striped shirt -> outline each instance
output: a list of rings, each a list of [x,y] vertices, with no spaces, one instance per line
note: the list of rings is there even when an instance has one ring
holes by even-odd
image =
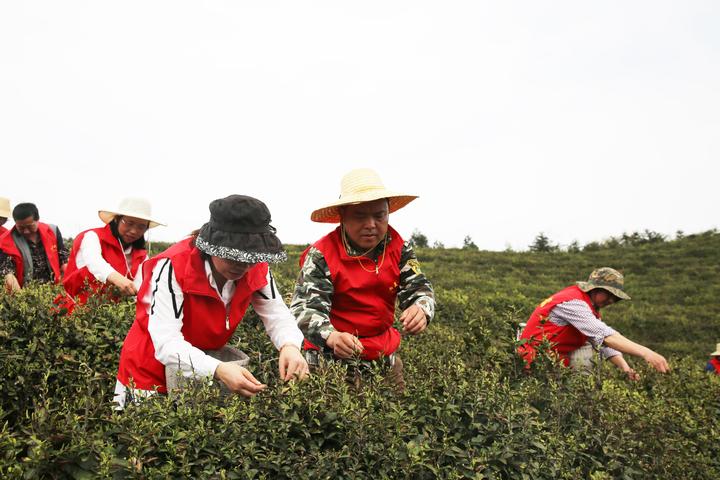
[[[571,325],[581,332],[585,336],[595,349],[599,349],[601,356],[605,359],[621,354],[621,352],[603,345],[605,337],[619,333],[599,319],[595,317],[588,304],[581,300],[572,300],[556,305],[551,311],[549,317],[549,321],[559,326],[564,326]]]

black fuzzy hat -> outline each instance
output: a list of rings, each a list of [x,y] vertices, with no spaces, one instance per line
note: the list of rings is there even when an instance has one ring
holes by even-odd
[[[211,216],[209,222],[202,227],[195,241],[197,248],[209,255],[239,262],[251,263],[270,262],[274,263],[287,260],[287,256],[278,237],[275,235],[276,229],[270,225],[271,215],[266,205],[261,201],[252,197],[240,195],[232,195],[212,201],[209,206]]]

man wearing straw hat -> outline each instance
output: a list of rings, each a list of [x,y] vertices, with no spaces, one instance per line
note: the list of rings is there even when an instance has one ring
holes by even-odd
[[[0,237],[0,249],[6,256],[0,265],[0,275],[4,277],[6,289],[11,293],[19,290],[30,281],[41,283],[60,283],[67,261],[68,254],[59,230],[56,226],[44,223],[39,221],[39,213],[37,207],[31,203],[19,203],[13,210],[14,227]]]
[[[553,350],[566,366],[588,367],[594,352],[589,348],[590,355],[582,355],[587,343],[599,350],[602,357],[610,361],[634,380],[639,377],[627,363],[620,352],[642,357],[655,369],[663,373],[668,371],[669,367],[665,358],[646,347],[627,339],[602,321],[600,313],[600,309],[622,300],[629,300],[630,296],[624,290],[624,276],[619,272],[607,266],[593,271],[587,282],[579,282],[558,292],[542,302],[531,315],[520,337],[522,344],[518,350],[529,366],[535,358],[538,345],[544,340],[548,340]]]
[[[705,369],[706,373],[707,372],[715,373],[720,375],[720,343],[717,343],[715,351],[710,354],[711,357]]]
[[[346,174],[341,181],[340,199],[312,212],[311,221],[323,223],[340,223],[338,227],[304,251],[300,260],[301,269],[292,301],[291,308],[306,339],[304,347],[310,366],[317,366],[319,357],[344,360],[356,358],[366,362],[380,360],[390,367],[389,379],[401,390],[404,386],[401,361],[396,352],[401,342],[401,334],[394,326],[396,299],[402,312],[399,318],[404,333],[417,334],[424,330],[434,314],[434,296],[432,286],[420,269],[414,250],[388,223],[388,216],[418,197],[399,193],[386,189],[377,173],[369,169],[357,169]]]
[[[11,212],[10,207],[10,203],[9,199],[0,196],[0,238],[4,233],[8,232],[8,229],[4,227],[4,225],[9,217]]]

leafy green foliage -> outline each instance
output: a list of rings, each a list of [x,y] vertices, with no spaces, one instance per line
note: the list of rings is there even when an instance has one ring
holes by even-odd
[[[529,247],[530,252],[555,252],[559,250],[559,246],[551,243],[550,239],[545,234],[541,232],[536,237],[533,242]]]
[[[463,241],[463,245],[462,249],[467,250],[478,250],[477,246],[472,239],[469,235],[465,237]]]
[[[709,232],[676,240],[569,253],[480,252],[464,249],[420,249],[422,268],[435,285],[438,300],[437,317],[424,335],[405,338],[400,353],[405,364],[406,392],[397,395],[385,386],[381,370],[370,372],[358,389],[346,382],[343,367],[330,364],[301,384],[284,384],[278,380],[276,356],[255,313],[250,310],[231,342],[251,355],[253,372],[270,387],[255,398],[224,397],[214,388],[199,385],[173,399],[159,395],[118,414],[110,405],[121,344],[134,316],[133,303],[105,305],[93,301],[68,318],[50,312],[57,286],[31,287],[14,297],[0,296],[0,478],[484,478],[719,478],[720,377],[701,372],[720,330],[719,275],[720,234]],[[643,376],[639,382],[628,382],[610,363],[603,363],[587,376],[554,365],[550,358],[542,355],[528,373],[515,353],[515,330],[540,300],[601,266],[611,266],[624,271],[632,301],[614,305],[603,312],[607,321],[625,335],[670,357],[673,371],[666,375],[656,374],[635,358],[627,359]],[[280,288],[289,297],[298,269],[297,260],[304,246],[288,246],[291,260],[273,269]]]
[[[412,234],[408,242],[414,247],[419,248],[428,248],[429,244],[428,238],[423,233],[416,229]]]

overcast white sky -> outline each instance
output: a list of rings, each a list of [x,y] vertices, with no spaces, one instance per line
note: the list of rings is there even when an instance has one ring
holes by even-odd
[[[66,237],[100,224],[97,209],[115,206],[123,196],[140,195],[151,199],[156,216],[170,225],[153,230],[154,240],[175,240],[207,221],[209,201],[235,192],[255,196],[269,204],[280,238],[287,243],[311,243],[333,227],[309,222],[310,211],[338,198],[341,175],[356,167],[376,168],[389,188],[421,197],[391,217],[391,222],[407,239],[415,228],[448,246],[460,246],[466,234],[482,249],[525,248],[541,230],[557,243],[586,242],[645,228],[665,233],[701,231],[718,226],[720,125],[720,1],[466,1],[349,2],[21,1],[0,3],[0,156],[4,181],[0,193],[14,202],[35,201],[43,220],[58,224]]]

